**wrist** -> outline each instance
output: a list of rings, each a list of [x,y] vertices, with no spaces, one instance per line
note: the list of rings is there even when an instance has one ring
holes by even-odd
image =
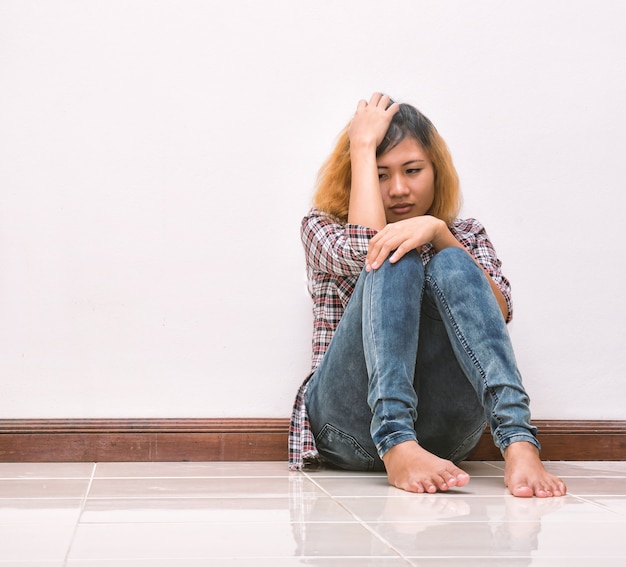
[[[375,138],[370,140],[364,139],[359,139],[357,140],[350,140],[349,152],[352,158],[362,156],[375,156],[377,145]]]
[[[436,252],[438,252],[445,248],[453,246],[459,246],[459,243],[450,231],[446,223],[442,220],[435,217],[432,217],[436,225],[433,238],[431,243]]]

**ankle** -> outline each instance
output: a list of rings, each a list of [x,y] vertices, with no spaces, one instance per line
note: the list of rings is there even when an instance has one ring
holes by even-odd
[[[390,461],[399,458],[403,458],[404,455],[413,454],[425,451],[416,441],[412,440],[408,440],[397,444],[392,447],[382,456],[382,461],[386,464]]]
[[[539,458],[539,451],[537,447],[532,443],[527,441],[517,441],[510,444],[505,450],[503,455],[505,460],[514,458],[519,457],[534,457]]]

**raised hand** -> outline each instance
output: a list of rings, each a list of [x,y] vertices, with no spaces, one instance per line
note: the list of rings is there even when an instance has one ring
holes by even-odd
[[[391,103],[390,96],[379,93],[374,93],[368,102],[364,100],[360,100],[357,106],[357,109],[348,129],[348,133],[350,140],[351,148],[359,147],[370,148],[376,148],[382,141],[388,129],[392,119],[399,109],[398,103]]]

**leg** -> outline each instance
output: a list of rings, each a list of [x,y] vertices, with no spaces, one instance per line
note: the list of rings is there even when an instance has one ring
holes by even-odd
[[[311,379],[306,398],[312,427],[317,441],[325,427],[349,433],[368,454],[373,440],[375,452],[379,457],[400,442],[416,439],[414,423],[417,417],[417,396],[414,386],[415,363],[417,352],[424,269],[419,255],[413,252],[394,265],[387,262],[378,270],[362,273],[329,347],[320,364]],[[369,439],[364,439],[363,426],[368,423]]]
[[[385,470],[380,457],[392,444],[415,439],[414,423],[416,416],[417,397],[413,385],[413,378],[419,331],[419,314],[424,272],[419,256],[415,253],[408,259],[394,266],[388,263],[376,272],[363,272],[325,355],[310,381],[306,396],[307,409],[320,454],[332,463],[343,468],[362,470]]]
[[[448,248],[438,253],[428,265],[426,285],[441,314],[457,359],[467,377],[478,395],[490,424],[495,443],[503,452],[507,466],[505,479],[512,494],[519,496],[548,496],[565,494],[565,485],[547,472],[539,460],[539,444],[536,438],[536,430],[530,423],[529,400],[521,380],[504,320],[483,272],[462,249]]]
[[[368,388],[368,378],[363,347],[362,331],[363,289],[366,273],[363,271],[331,342],[320,364],[310,379],[306,393],[306,406],[318,450],[325,461],[333,466],[347,470],[382,471],[384,466],[378,455],[370,433],[371,411],[367,404]]]
[[[383,470],[382,455],[391,484],[417,492],[432,492],[466,484],[470,477],[451,462],[434,455],[416,443],[415,421],[417,417],[417,398],[414,382],[418,342],[424,269],[418,253],[411,253],[394,266],[386,262],[378,271],[362,274],[327,353],[312,378],[307,391],[307,407],[319,451],[328,461],[343,468],[362,470]],[[447,443],[452,448],[461,448],[468,439],[465,431],[459,441]]]
[[[423,263],[417,253],[412,253],[395,265],[385,262],[382,267],[367,274],[364,283],[363,308],[363,346],[368,375],[368,404],[372,411],[371,434],[379,454],[383,455],[392,447],[407,440],[416,441],[414,425],[417,418],[417,394],[414,386],[415,364],[417,356],[424,275]]]
[[[482,405],[475,391],[458,362],[441,316],[427,289],[422,304],[420,336],[415,378],[415,388],[418,393],[418,419],[416,423],[416,432],[421,445],[434,454],[457,463],[467,458],[479,441],[485,429],[486,422]]]
[[[468,475],[454,464],[464,460],[477,444],[485,429],[485,420],[482,406],[474,390],[457,361],[440,314],[426,291],[422,303],[420,326],[420,336],[414,383],[414,387],[418,394],[417,420],[415,426],[419,444],[404,443],[391,449],[383,458],[387,466],[390,482],[400,488],[414,492],[432,492],[465,485],[470,480]]]

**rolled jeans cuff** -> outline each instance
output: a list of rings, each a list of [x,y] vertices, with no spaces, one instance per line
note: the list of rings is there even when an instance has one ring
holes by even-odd
[[[541,452],[541,446],[536,437],[529,433],[515,433],[507,437],[500,440],[499,448],[503,456],[506,449],[512,444],[518,442],[528,442],[535,446]]]
[[[417,442],[416,436],[414,432],[399,432],[386,436],[380,443],[376,443],[376,447],[379,455],[381,459],[391,449],[395,446],[401,443],[408,441],[413,441]]]

